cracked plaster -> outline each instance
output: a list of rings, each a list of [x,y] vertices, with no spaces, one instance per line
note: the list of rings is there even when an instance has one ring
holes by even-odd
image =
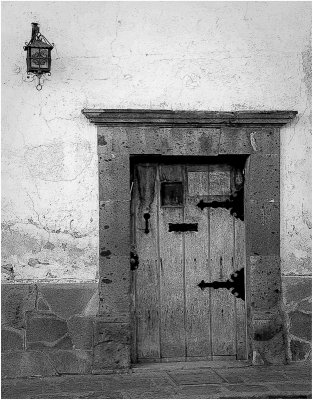
[[[88,124],[81,112],[82,108],[161,108],[195,110],[220,110],[231,111],[255,109],[263,110],[294,109],[299,112],[297,119],[281,131],[281,251],[283,276],[311,274],[310,249],[311,245],[310,168],[310,108],[310,48],[311,4],[306,2],[215,3],[211,2],[175,4],[93,2],[49,2],[33,4],[28,2],[8,2],[2,4],[4,21],[15,20],[14,26],[3,23],[3,51],[6,56],[3,60],[2,149],[2,221],[5,240],[2,263],[5,281],[14,282],[26,280],[96,280],[98,265],[98,187],[95,128]],[[41,93],[35,90],[35,82],[27,82],[23,43],[30,38],[30,23],[39,20],[44,35],[56,45],[52,53],[52,76],[46,79]],[[56,247],[45,248],[48,242]]]

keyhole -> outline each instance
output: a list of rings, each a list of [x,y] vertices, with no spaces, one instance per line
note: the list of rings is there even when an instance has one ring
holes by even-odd
[[[149,224],[148,220],[150,219],[150,214],[148,213],[144,213],[144,216],[143,214],[145,221],[145,231],[144,231],[146,234],[149,233]]]

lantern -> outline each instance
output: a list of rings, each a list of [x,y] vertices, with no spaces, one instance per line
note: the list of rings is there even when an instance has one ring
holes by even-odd
[[[50,44],[48,40],[39,32],[39,28],[38,23],[32,23],[32,35],[31,39],[29,43],[25,42],[24,50],[27,51],[27,73],[29,78],[31,73],[38,78],[37,91],[42,89],[41,79],[44,74],[48,74],[50,77],[51,63],[51,51],[54,47],[54,43]]]

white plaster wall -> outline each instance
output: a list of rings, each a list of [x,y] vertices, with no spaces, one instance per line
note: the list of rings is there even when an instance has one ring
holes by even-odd
[[[2,2],[2,217],[3,227],[2,260],[4,279],[8,281],[37,280],[67,281],[96,279],[98,252],[98,225],[96,131],[81,114],[82,108],[139,108],[189,110],[297,110],[300,114],[293,123],[282,130],[281,149],[281,225],[282,241],[281,246],[283,273],[287,275],[310,275],[311,187],[310,177],[311,161],[310,145],[311,141],[310,46],[311,2],[23,2]],[[56,46],[52,52],[52,76],[46,80],[41,92],[36,91],[34,82],[27,81],[24,43],[31,37],[31,22],[40,22],[41,32]]]

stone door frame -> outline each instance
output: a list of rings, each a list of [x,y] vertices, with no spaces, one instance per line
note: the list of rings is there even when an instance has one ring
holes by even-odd
[[[95,324],[94,372],[130,367],[131,304],[130,281],[130,156],[143,155],[184,156],[200,156],[239,155],[247,157],[245,171],[246,274],[246,294],[248,335],[248,357],[254,364],[285,363],[287,359],[287,344],[285,320],[281,305],[280,240],[280,128],[295,117],[297,111],[256,111],[224,112],[153,110],[119,110],[85,109],[81,112],[97,127],[99,171],[99,312]]]

